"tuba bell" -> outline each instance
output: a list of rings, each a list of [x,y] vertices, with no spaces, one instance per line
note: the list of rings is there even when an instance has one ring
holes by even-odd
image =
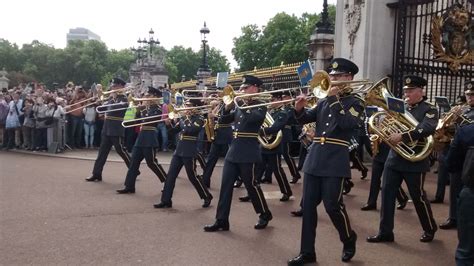
[[[266,135],[264,136],[260,135],[258,136],[258,140],[262,146],[263,147],[270,150],[274,149],[279,145],[282,140],[283,135],[281,130],[275,135],[277,136],[271,135]],[[262,127],[269,127],[273,125],[274,121],[270,113],[267,112]]]
[[[389,110],[388,105],[386,101],[387,97],[393,97],[389,90],[389,86],[388,84],[389,78],[386,77],[381,80],[368,89],[365,99],[366,104],[376,106],[385,110],[383,111],[377,112],[370,117],[368,123],[371,131],[381,139],[403,158],[412,162],[421,161],[430,155],[434,143],[432,135],[424,138],[407,144],[402,142],[396,145],[393,144],[388,141],[390,134],[395,133],[400,133],[402,134],[415,129],[419,122],[409,113],[399,113]]]

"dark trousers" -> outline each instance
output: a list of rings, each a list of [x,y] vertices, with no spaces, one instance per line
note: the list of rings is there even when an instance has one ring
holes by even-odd
[[[194,169],[197,176],[197,165],[196,161],[198,162],[201,167],[203,173],[206,168],[206,161],[204,157],[203,153],[199,152],[197,152],[194,158],[195,162],[194,163],[195,169]]]
[[[209,187],[210,187],[212,173],[221,153],[226,153],[228,149],[228,144],[220,144],[212,143],[209,154],[208,153],[206,164],[206,168],[204,169],[203,178],[204,184]]]
[[[381,217],[379,233],[381,234],[388,235],[393,233],[394,223],[395,201],[396,195],[403,180],[404,180],[407,186],[421,224],[424,231],[429,232],[434,232],[437,230],[437,226],[433,216],[429,201],[427,200],[425,192],[423,188],[424,180],[424,173],[418,172],[401,172],[385,166],[384,173],[384,177],[382,189],[382,206],[380,215]]]
[[[83,117],[81,116],[76,116],[70,115],[71,126],[70,137],[69,141],[71,146],[74,147],[82,147],[81,143],[83,139],[82,130],[83,132]]]
[[[459,243],[458,244],[455,255],[456,263],[457,266],[470,266],[474,265],[474,197],[474,189],[464,187],[461,191],[459,195],[458,206],[458,213],[457,226]]]
[[[139,173],[139,169],[141,161],[145,159],[148,167],[151,169],[162,183],[166,181],[166,173],[156,158],[155,147],[138,147],[134,146],[132,151],[131,162],[129,169],[128,169],[125,181],[125,187],[130,188],[135,188],[136,179]]]
[[[99,148],[98,156],[95,162],[92,174],[95,177],[101,177],[102,175],[103,168],[106,162],[109,153],[113,145],[117,152],[124,161],[129,169],[130,167],[130,157],[122,145],[122,141],[121,137],[115,136],[107,136],[103,135],[101,140],[101,144]]]
[[[450,176],[444,161],[445,161],[444,158],[449,150],[449,148],[445,149],[441,152],[440,153],[438,157],[438,169],[437,184],[437,188],[435,196],[435,199],[444,200],[446,186],[448,183]]]
[[[455,220],[456,220],[457,215],[457,211],[458,201],[459,195],[462,189],[462,183],[461,178],[462,172],[456,172],[454,173],[450,173],[450,193],[449,214],[449,218]]]
[[[373,161],[372,166],[371,182],[370,186],[370,190],[368,199],[367,204],[376,206],[377,204],[378,195],[380,190],[381,181],[385,162]],[[398,202],[408,201],[408,197],[402,187],[400,186],[396,195],[396,198]]]
[[[135,142],[138,136],[138,134],[135,129],[135,127],[130,127],[132,128],[125,128],[125,133],[124,142],[125,148],[128,152],[132,152],[134,145]]]
[[[301,241],[301,253],[315,254],[315,244],[316,230],[318,218],[317,213],[317,207],[322,201],[326,211],[337,230],[341,241],[346,242],[355,234],[352,229],[350,223],[343,201],[342,193],[344,178],[340,177],[326,177],[316,176],[305,173],[304,175],[303,190],[303,219]]]
[[[304,145],[301,145],[300,148],[300,152],[299,159],[298,163],[297,170],[301,171],[303,167],[306,156],[308,152],[307,148],[304,147]]]
[[[297,169],[296,164],[294,160],[290,155],[289,150],[289,142],[284,142],[281,144],[283,147],[283,154],[284,159],[288,166],[292,177],[295,178],[301,178],[301,176]]]
[[[271,173],[274,173],[280,188],[281,193],[291,196],[292,195],[292,191],[289,184],[287,177],[281,165],[281,158],[280,154],[277,153],[273,154],[262,154],[262,162],[258,168],[257,180],[260,180],[264,173],[270,173],[270,180],[271,178]]]
[[[195,172],[195,160],[191,157],[182,157],[173,155],[165,183],[164,188],[161,199],[161,202],[166,203],[171,203],[173,193],[177,177],[183,166],[184,165],[188,178],[198,193],[200,198],[204,199],[208,198],[212,196],[205,186],[200,178],[198,178]]]
[[[43,149],[47,149],[47,128],[39,128],[35,129],[35,140],[36,138],[35,145],[36,147],[34,148]]]
[[[371,157],[372,155],[372,150],[370,138],[366,135],[362,135],[364,136],[359,136],[357,140],[359,144],[359,145],[357,148],[357,154],[361,161],[364,161],[364,147],[367,152],[368,152]]]
[[[10,128],[6,129],[6,139],[4,139],[4,142],[6,142],[6,146],[5,147],[9,148],[7,149],[11,149],[15,148],[15,134],[16,128]]]
[[[256,163],[235,163],[225,160],[223,169],[221,186],[219,200],[217,208],[216,219],[221,220],[228,221],[229,217],[233,193],[233,186],[238,177],[240,176],[246,188],[256,213],[262,214],[270,212],[262,191],[256,179],[257,170]]]
[[[350,152],[350,159],[352,163],[352,167],[355,168],[361,172],[366,171],[368,170],[363,163],[361,159],[358,154],[356,149],[355,149]]]

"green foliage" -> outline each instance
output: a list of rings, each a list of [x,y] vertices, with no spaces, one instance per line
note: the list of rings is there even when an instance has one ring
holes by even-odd
[[[308,56],[307,45],[314,30],[316,23],[320,20],[320,15],[305,13],[300,17],[293,15],[289,15],[283,12],[277,14],[269,20],[267,24],[261,28],[256,25],[247,25],[241,28],[241,36],[234,38],[234,46],[232,53],[240,68],[239,71],[251,70],[255,67],[260,68],[280,65],[282,61],[285,64],[300,62],[306,60]],[[335,12],[336,10],[334,5],[329,5],[329,19],[334,25],[335,19]]]

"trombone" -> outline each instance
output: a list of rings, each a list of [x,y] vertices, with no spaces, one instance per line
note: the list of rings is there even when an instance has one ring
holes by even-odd
[[[296,101],[296,93],[291,93],[297,90],[301,90],[301,88],[285,88],[287,89],[282,89],[270,91],[256,93],[248,94],[243,94],[235,96],[233,100],[236,107],[244,110],[257,107],[274,105],[275,104],[283,104],[292,103]],[[290,99],[275,101],[270,101],[273,94],[283,92],[287,92],[285,91],[289,91],[292,98]],[[240,103],[246,98],[256,99],[255,98],[262,100],[268,100],[264,103],[255,104],[244,106]],[[307,96],[306,98],[307,100],[312,99],[317,97],[315,96]]]
[[[135,108],[139,105],[135,104],[138,102],[149,101],[159,101],[163,99],[162,97],[158,98],[137,98],[130,96],[126,99],[128,100],[128,104],[125,102],[121,102],[117,103],[107,104],[96,107],[96,112],[100,114],[110,112],[123,110],[127,110],[129,108]],[[119,108],[115,108],[109,109],[109,107],[115,107],[117,106]],[[124,105],[127,104],[127,106]]]
[[[73,109],[68,110],[64,113],[67,114],[85,108],[92,105],[96,104],[96,101],[94,101],[100,97],[97,96],[93,96],[88,98],[72,104],[65,106],[66,109],[73,108]],[[92,101],[94,102],[87,103],[88,101]],[[84,103],[86,103],[87,104],[81,105]]]
[[[149,124],[161,122],[169,119],[167,118],[162,118],[169,115],[167,114],[161,114],[157,115],[139,118],[127,120],[122,122],[122,126],[125,128],[140,126]],[[151,120],[149,121],[143,121],[145,120]]]
[[[326,71],[322,70],[318,70],[313,76],[310,82],[310,86],[313,90],[313,94],[318,98],[323,98],[327,97],[328,92],[332,86],[342,86],[340,93],[342,94],[350,91],[356,87],[360,87],[351,93],[359,93],[367,91],[373,83],[367,79],[362,80],[342,81],[331,81],[329,75]]]
[[[171,119],[173,119],[181,117],[180,113],[183,112],[190,111],[195,113],[196,114],[204,114],[208,112],[208,108],[209,109],[213,107],[213,105],[204,105],[200,106],[190,107],[176,108],[171,105],[169,106],[168,107],[168,117]]]
[[[186,90],[183,90],[182,92],[182,96],[183,96],[185,100],[209,100],[218,99],[219,97],[218,95],[222,92],[218,91],[220,90],[214,89],[201,90],[195,89],[196,90],[190,89]],[[199,93],[202,95],[201,97],[197,97],[192,94]],[[212,94],[209,96],[204,96],[207,94]]]

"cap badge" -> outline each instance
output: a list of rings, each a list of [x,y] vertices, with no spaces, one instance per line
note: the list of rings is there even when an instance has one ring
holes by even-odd
[[[410,78],[406,78],[405,81],[406,84],[410,84],[411,83],[411,79]]]
[[[467,89],[471,90],[473,88],[473,84],[471,83],[470,82],[467,86]]]
[[[332,65],[332,68],[335,69],[338,67],[338,63],[336,62],[335,61]]]

